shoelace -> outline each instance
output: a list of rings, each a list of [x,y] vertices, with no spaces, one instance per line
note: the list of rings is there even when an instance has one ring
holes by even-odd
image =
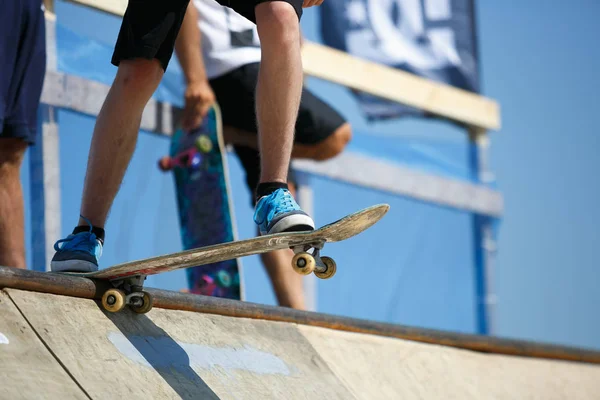
[[[257,224],[261,224],[265,221],[266,215],[266,208],[268,204],[274,205],[272,209],[272,214],[278,214],[282,212],[286,212],[296,210],[294,200],[289,191],[279,189],[270,195],[273,199],[272,201],[268,201],[265,203],[261,204],[260,208],[256,211],[254,216],[254,220]]]
[[[73,250],[86,251],[90,253],[94,253],[96,245],[96,234],[89,232],[85,232],[75,235],[71,235],[64,239],[58,240],[54,245],[55,251],[59,251],[63,249],[64,246],[58,246],[63,243],[68,243],[68,249]]]
[[[295,209],[294,205],[294,201],[291,195],[288,191],[282,190],[278,190],[276,196],[276,200],[275,213],[277,214],[283,212],[293,211]]]

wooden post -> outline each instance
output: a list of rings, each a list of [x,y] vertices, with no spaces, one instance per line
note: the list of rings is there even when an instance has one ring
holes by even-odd
[[[30,176],[32,232],[32,269],[42,271],[49,270],[51,258],[53,254],[53,242],[61,237],[61,211],[60,188],[59,145],[57,114],[55,107],[40,103],[38,114],[38,138],[36,144],[30,148]],[[46,15],[46,27],[47,71],[56,71],[57,67],[55,26],[56,16],[47,10]]]
[[[46,11],[50,13],[54,13],[54,0],[43,0],[43,3]]]
[[[493,335],[495,331],[495,319],[497,298],[494,288],[494,257],[496,245],[493,233],[493,217],[475,212],[473,218],[473,224],[475,255],[476,310],[478,334]],[[488,155],[489,139],[485,130],[478,128],[469,129],[471,171],[474,179],[479,184],[490,184],[494,178],[489,169]]]

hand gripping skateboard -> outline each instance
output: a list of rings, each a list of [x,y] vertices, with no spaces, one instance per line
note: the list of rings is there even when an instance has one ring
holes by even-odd
[[[173,171],[177,200],[181,240],[184,250],[194,249],[236,240],[235,220],[230,197],[230,188],[226,156],[223,137],[220,110],[216,103],[209,110],[201,125],[188,134],[179,129],[171,138],[170,155],[159,160],[159,168],[164,171]],[[186,272],[189,292],[198,294],[243,300],[243,288],[241,276],[241,262],[237,259],[228,259],[197,268],[188,268]]]
[[[66,274],[81,276],[99,280],[109,280],[113,286],[102,295],[102,305],[107,311],[117,312],[128,306],[137,313],[147,313],[152,307],[152,296],[143,290],[143,282],[147,276],[184,268],[196,267],[256,254],[290,248],[295,252],[291,266],[297,273],[305,275],[312,273],[322,279],[329,279],[336,273],[337,267],[333,259],[320,254],[326,243],[343,241],[364,231],[379,221],[389,211],[389,204],[380,204],[363,209],[313,231],[282,233],[260,236],[248,239],[223,243],[185,251],[116,265],[103,270],[87,273],[78,273],[62,272]]]

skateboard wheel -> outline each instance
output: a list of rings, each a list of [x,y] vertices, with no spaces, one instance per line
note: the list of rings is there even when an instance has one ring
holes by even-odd
[[[148,312],[152,309],[153,305],[153,300],[152,296],[148,293],[147,292],[143,292],[142,303],[142,305],[137,307],[131,307],[133,311],[139,314],[144,314]]]
[[[171,160],[169,156],[165,156],[160,159],[158,164],[160,169],[163,171],[167,171],[172,169],[171,164]]]
[[[300,274],[304,275],[308,275],[314,271],[316,265],[314,257],[310,254],[305,252],[301,252],[294,255],[292,262],[292,266],[295,271]]]
[[[315,269],[314,273],[318,278],[323,279],[328,279],[334,276],[336,272],[337,267],[335,262],[332,258],[325,256],[324,256],[320,258],[322,262],[325,266],[325,271],[320,272],[316,270]]]
[[[196,145],[199,150],[204,153],[209,153],[212,149],[212,142],[210,138],[206,135],[200,135],[196,141]]]
[[[108,289],[102,297],[102,305],[104,309],[110,312],[119,312],[124,308],[125,304],[125,295],[123,291],[119,289]]]

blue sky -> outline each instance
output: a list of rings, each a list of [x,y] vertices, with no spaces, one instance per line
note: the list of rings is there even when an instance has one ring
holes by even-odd
[[[597,120],[600,84],[594,73],[600,69],[600,56],[596,41],[600,35],[599,16],[600,2],[581,1],[569,2],[477,2],[483,93],[499,102],[502,109],[502,130],[491,133],[491,163],[507,205],[500,230],[495,282],[499,301],[497,319],[498,335],[600,348],[599,290],[600,272],[595,251],[600,244],[596,226],[600,223],[598,170],[600,166]],[[358,237],[331,248],[330,254],[348,269],[329,281],[319,282],[319,310],[365,318],[468,332],[474,330],[472,266],[472,248],[469,214],[315,178],[312,182],[316,192],[315,216],[319,225],[380,201],[392,204],[392,210],[382,222]],[[107,226],[108,236],[103,263],[111,264],[180,250],[172,177],[155,170],[156,161],[168,151],[168,140],[143,133]],[[372,144],[370,152],[388,151],[394,141],[416,141],[459,150],[453,153],[458,177],[464,162],[465,136],[460,130],[443,123],[410,119],[369,125],[360,115],[357,105],[344,88],[310,79],[309,86],[333,104],[353,125],[358,137],[354,146]],[[63,234],[68,232],[76,221],[93,119],[68,112],[61,112],[61,174]],[[57,12],[62,25],[111,46],[119,28],[118,20],[58,1]],[[256,256],[243,259],[248,300],[274,305],[274,297]],[[230,156],[236,213],[241,237],[251,237],[253,232],[248,196],[237,160]],[[182,270],[148,281],[151,285],[177,290],[184,285]],[[318,40],[316,10],[306,10],[302,29],[309,40]],[[105,70],[115,73],[106,58]],[[25,167],[22,180],[27,184]]]
[[[555,2],[530,1],[521,3],[507,2],[479,2],[479,24],[484,90],[486,94],[498,100],[502,107],[503,129],[492,136],[492,163],[506,200],[506,211],[500,232],[497,285],[501,298],[499,309],[500,332],[528,337],[547,337],[551,339],[600,347],[600,315],[597,311],[600,301],[600,272],[596,250],[600,243],[598,234],[600,185],[597,174],[600,169],[597,117],[600,83],[596,75],[600,67],[600,54],[595,38],[600,37],[600,28],[597,23],[600,3],[593,1]]]

